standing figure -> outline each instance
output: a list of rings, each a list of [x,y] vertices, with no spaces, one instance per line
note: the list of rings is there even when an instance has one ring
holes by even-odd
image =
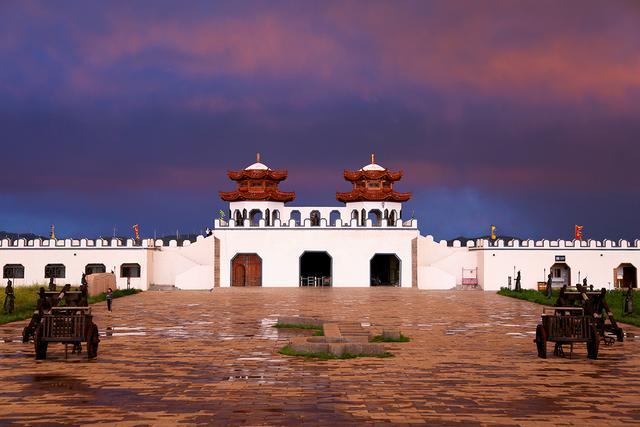
[[[628,290],[625,296],[623,309],[623,313],[625,316],[634,314],[633,292],[631,285],[629,285]]]
[[[112,288],[108,288],[107,295],[106,293],[107,308],[110,313],[112,310],[112,306],[113,292]]]
[[[573,305],[566,295],[565,294],[567,287],[566,285],[563,285],[559,292],[559,294],[555,304],[555,307],[568,307],[572,305]]]
[[[56,290],[56,286],[54,282],[54,279],[53,274],[50,278],[49,285],[48,287],[49,291],[55,292]]]
[[[547,298],[552,298],[552,294],[553,290],[552,289],[552,273],[548,274],[546,289],[546,294]]]
[[[14,303],[15,299],[14,292],[11,280],[8,280],[5,290],[4,313],[7,314],[11,314],[14,310]]]
[[[522,290],[521,285],[521,272],[519,271],[518,270],[517,275],[515,281],[515,291],[519,291],[518,292]]]
[[[88,306],[88,284],[85,273],[82,274],[81,283],[79,289],[81,293],[80,297],[79,306],[83,306],[84,307]]]

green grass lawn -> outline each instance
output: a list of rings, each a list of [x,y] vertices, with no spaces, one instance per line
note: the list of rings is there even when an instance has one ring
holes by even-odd
[[[303,324],[291,324],[281,323],[277,323],[272,327],[282,329],[296,329],[311,330],[315,331],[313,335],[316,336],[324,336],[323,328],[318,326],[309,325]]]
[[[623,316],[623,305],[626,292],[617,290],[607,292],[606,301],[614,315],[614,317],[617,321],[637,326],[640,326],[640,292],[633,292],[635,312],[630,316]],[[533,290],[523,290],[518,292],[504,288],[497,292],[500,295],[524,300],[544,305],[553,306],[557,298],[559,291],[555,290],[551,299],[547,298],[544,292]]]
[[[14,287],[14,294],[15,298],[14,307],[14,312],[11,314],[4,314],[3,310],[5,297],[4,291],[4,287],[0,288],[0,324],[10,323],[11,322],[30,318],[37,306],[38,294],[39,288],[43,286],[48,290],[48,285],[34,285],[30,286],[18,286]],[[142,291],[136,289],[120,289],[113,292],[113,297],[117,298],[137,293]],[[90,304],[107,300],[105,293],[89,297]],[[62,288],[58,286],[58,291]],[[72,288],[74,291],[78,288]]]
[[[371,338],[369,342],[409,342],[410,338],[401,334],[400,333],[400,338],[396,339],[392,338],[386,338],[382,335],[378,335]]]
[[[359,354],[343,353],[342,355],[338,356],[331,353],[323,353],[325,352],[313,353],[299,352],[295,351],[288,345],[280,349],[279,353],[284,355],[291,356],[295,356],[307,358],[327,360],[336,359],[350,359],[362,357],[370,357],[383,358],[394,357],[391,353],[387,352],[380,354]]]

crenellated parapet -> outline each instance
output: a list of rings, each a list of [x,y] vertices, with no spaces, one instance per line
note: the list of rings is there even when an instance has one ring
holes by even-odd
[[[615,249],[627,249],[631,248],[635,249],[640,248],[640,240],[629,241],[622,239],[617,241],[608,239],[602,240],[596,240],[592,239],[584,240],[549,240],[545,239],[539,240],[507,240],[499,239],[492,241],[485,239],[479,239],[475,241],[475,247],[479,249],[493,249],[497,248],[516,249]]]
[[[19,239],[4,239],[0,240],[0,249],[80,249],[84,248],[89,249],[150,249],[166,247],[178,247],[178,241],[174,239],[166,243],[161,239],[143,239],[137,242],[133,239],[120,239],[116,238],[110,239],[35,239],[29,240],[21,238]],[[187,246],[193,243],[189,240],[182,240],[180,246]],[[205,236],[200,235],[196,237],[196,242],[203,240]]]

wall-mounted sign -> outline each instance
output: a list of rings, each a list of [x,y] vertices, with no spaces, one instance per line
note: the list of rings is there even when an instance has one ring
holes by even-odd
[[[555,257],[555,261],[558,262],[562,262],[566,261],[566,260],[565,256],[560,256],[556,255]]]

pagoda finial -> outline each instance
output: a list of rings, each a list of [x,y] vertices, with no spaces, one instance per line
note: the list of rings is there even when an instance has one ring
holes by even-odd
[[[260,163],[261,159],[260,153],[258,153],[260,152],[256,153],[256,162],[259,163]]]
[[[371,155],[371,164],[375,164],[375,155],[373,152]]]

